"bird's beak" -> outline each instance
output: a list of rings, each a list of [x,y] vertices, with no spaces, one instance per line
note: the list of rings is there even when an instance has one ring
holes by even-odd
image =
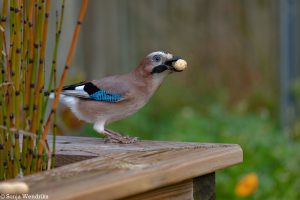
[[[168,71],[169,70],[177,72],[181,72],[183,70],[179,70],[175,69],[174,64],[177,60],[181,59],[181,57],[179,56],[172,56],[172,58],[165,61],[164,64],[168,67]]]

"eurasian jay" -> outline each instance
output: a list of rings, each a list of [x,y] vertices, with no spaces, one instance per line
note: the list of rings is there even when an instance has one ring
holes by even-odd
[[[98,80],[87,81],[76,84],[65,86],[62,91],[60,97],[60,101],[69,107],[76,116],[80,119],[93,124],[93,128],[98,132],[104,134],[109,142],[124,143],[134,143],[138,139],[134,137],[124,136],[114,131],[105,128],[105,125],[118,120],[128,117],[143,107],[158,88],[166,76],[174,71],[178,72],[184,69],[176,68],[174,63],[179,60],[184,61],[179,57],[162,51],[158,51],[148,54],[133,71],[127,74],[111,76]]]

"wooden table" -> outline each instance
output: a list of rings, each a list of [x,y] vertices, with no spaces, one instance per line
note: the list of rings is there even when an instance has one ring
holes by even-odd
[[[102,139],[79,137],[71,137],[63,136],[58,138],[57,143],[57,163],[60,167],[52,170],[25,177],[21,180],[29,184],[30,193],[35,194],[46,194],[51,199],[57,200],[62,199],[125,199],[130,200],[137,199],[172,199],[176,200],[193,199],[215,199],[215,171],[237,164],[242,162],[243,158],[242,150],[239,145],[233,144],[219,144],[153,141],[144,141],[133,144],[105,144]]]

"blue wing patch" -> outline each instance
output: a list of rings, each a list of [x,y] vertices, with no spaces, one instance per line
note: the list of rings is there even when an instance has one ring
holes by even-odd
[[[115,102],[120,101],[123,97],[123,95],[116,93],[112,93],[102,90],[100,90],[94,93],[89,95],[91,99],[98,101]]]
[[[92,100],[98,101],[111,102],[117,102],[123,99],[124,99],[124,95],[117,93],[115,93],[108,91],[100,89],[95,85],[91,82],[81,82],[81,83],[65,86],[63,89],[65,93],[66,94],[70,96],[75,96],[81,98],[88,98]],[[68,92],[69,90],[69,94]]]

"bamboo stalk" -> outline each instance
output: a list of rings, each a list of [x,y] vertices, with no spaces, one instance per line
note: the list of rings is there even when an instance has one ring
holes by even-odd
[[[53,136],[52,149],[52,153],[50,159],[51,157],[51,166],[53,169],[56,165],[56,160],[55,156],[56,148],[56,142],[57,124],[57,113],[55,109],[53,124],[52,129]],[[56,61],[54,64],[53,71],[53,89],[55,92],[57,85],[56,66]],[[61,21],[59,28],[57,30],[57,34],[58,40],[59,42],[59,37],[61,32],[62,24],[63,14],[64,4],[64,0],[62,2],[62,12],[60,21]],[[56,60],[57,52],[55,52],[56,56],[55,57],[55,62]],[[56,95],[56,92],[55,93]]]
[[[73,36],[71,44],[66,62],[63,73],[61,76],[60,82],[56,94],[55,98],[52,104],[51,111],[49,115],[45,126],[42,135],[42,141],[45,141],[50,127],[50,125],[54,116],[54,113],[59,101],[59,96],[62,90],[64,82],[70,66],[75,49],[76,46],[81,25],[85,15],[87,7],[88,1],[89,0],[83,0],[82,3],[78,20]],[[44,147],[43,142],[39,144],[38,149],[38,153],[37,170],[39,170],[41,165],[41,161],[40,157],[42,153]]]
[[[57,113],[55,109],[53,124],[52,129],[53,136],[52,149],[51,162],[51,166],[53,169],[56,165],[56,160],[55,156],[56,148],[56,143],[57,125]],[[56,19],[57,19],[56,23],[56,27],[57,33],[56,32],[57,40],[57,45],[58,47],[58,44],[62,28],[62,24],[64,15],[64,0],[62,2],[61,12],[60,23],[58,26],[58,12],[56,12]],[[55,54],[53,65],[53,69],[51,74],[53,74],[53,90],[55,91],[57,87],[57,82],[56,69],[57,46],[56,48],[54,50],[54,56]],[[49,89],[50,89],[49,87],[48,92],[50,92]],[[51,85],[50,82],[49,85]]]
[[[25,81],[27,64],[28,46],[28,36],[27,17],[27,9],[28,7],[26,2],[28,2],[25,0],[21,0],[20,11],[21,9],[21,47],[22,51],[21,58],[21,69],[20,92],[22,104],[23,105],[25,97]],[[26,125],[25,121],[27,120],[22,120],[22,127],[24,130]]]
[[[34,105],[38,108],[34,113],[32,123],[31,131],[33,132],[36,128],[40,130],[41,130],[43,120],[42,119],[42,111],[43,101],[44,77],[44,64],[46,45],[47,38],[48,22],[49,14],[50,10],[51,0],[47,0],[46,3],[46,10],[44,14],[45,16],[44,24],[43,29],[42,44],[41,42],[40,57],[38,73],[38,78],[35,91],[36,91],[35,96],[35,100]]]
[[[25,98],[26,77],[26,73],[28,61],[28,48],[29,32],[27,24],[28,22],[28,5],[26,0],[21,0],[23,6],[21,10],[22,10],[22,18],[23,16],[22,23],[22,29],[23,33],[22,42],[22,46],[21,65],[21,69],[22,73],[21,78],[21,90],[22,106],[24,106]],[[27,148],[28,138],[27,136],[23,135],[22,140],[22,145],[21,158],[20,169],[23,171],[25,169],[26,163],[26,152]],[[27,120],[23,109],[22,128],[22,129],[26,130],[26,122]]]
[[[55,44],[53,52],[53,55],[52,66],[49,81],[47,93],[45,100],[45,102],[43,108],[43,117],[45,114],[45,112],[48,104],[49,96],[53,84],[54,76],[56,76],[57,58],[58,49],[59,45],[63,22],[64,16],[64,14],[65,0],[62,0],[60,17],[59,24],[58,23],[58,13],[56,10],[56,31]],[[54,92],[56,90],[56,86],[54,86],[53,89]]]
[[[4,66],[5,64],[7,67],[8,58],[8,54],[6,45],[5,32],[6,23],[7,11],[8,0],[4,0],[3,3],[2,13],[1,22],[1,36],[2,40],[1,47],[1,59],[3,60],[1,72],[2,77],[1,78],[1,83],[3,84],[6,79],[5,75],[7,74],[5,72],[6,70]],[[3,150],[1,150],[1,158],[3,159],[1,163],[1,180],[6,178],[8,176],[8,172],[7,167],[9,160],[8,155],[9,153],[8,148],[8,144],[7,140],[6,133],[1,131],[1,134],[3,141],[1,148],[3,148]],[[2,104],[1,111],[2,119],[1,123],[4,125],[10,127],[7,123],[7,111],[6,101],[5,101],[7,89],[5,88],[1,88],[1,106]],[[3,57],[2,51],[4,51],[4,55]],[[5,63],[4,61],[5,58]]]
[[[43,0],[39,0],[38,4],[35,4],[36,9],[35,10],[35,16],[37,24],[36,23],[35,30],[34,51],[33,64],[31,81],[30,88],[29,114],[30,119],[30,131],[36,134],[37,134],[37,128],[36,130],[37,125],[38,105],[35,105],[36,101],[39,101],[39,92],[37,88],[37,84],[35,84],[37,71],[36,69],[39,62],[39,53],[42,42],[41,43],[42,38],[43,24],[45,15],[44,12],[44,2]],[[33,156],[34,150],[34,141],[31,137],[29,140],[29,152],[33,152],[27,155],[27,166],[25,172],[25,174],[29,174],[31,169],[30,169],[33,165],[34,160],[31,159],[36,158],[35,153]],[[43,75],[43,70],[39,69],[38,73],[38,77],[44,76]]]
[[[33,65],[31,81],[30,86],[30,93],[29,112],[30,118],[33,119],[33,114],[37,108],[36,107],[34,103],[34,97],[38,91],[34,90],[36,89],[36,81],[37,69],[36,71],[39,61],[39,53],[41,46],[42,32],[43,28],[44,16],[44,0],[39,0],[39,2],[34,4],[36,8],[35,11],[35,21],[36,23],[34,27],[34,48]],[[31,121],[33,124],[32,120]]]
[[[10,43],[8,59],[9,59],[7,63],[7,81],[11,82],[11,80],[14,84],[12,85],[8,85],[6,93],[6,101],[8,109],[9,119],[7,120],[7,124],[9,124],[9,127],[14,127],[14,117],[15,119],[14,107],[16,99],[14,93],[13,95],[14,90],[15,82],[15,48],[16,48],[15,44],[16,36],[15,31],[16,33],[15,26],[15,7],[14,0],[10,0],[10,19],[9,23],[10,31]],[[8,177],[14,177],[14,172],[16,168],[16,164],[13,160],[15,149],[14,139],[12,135],[8,133],[8,143],[7,141],[8,146],[7,149],[9,157],[8,164]]]
[[[34,106],[36,109],[34,110],[31,127],[31,132],[37,132],[38,130],[40,118],[39,116],[41,100],[40,96],[43,94],[43,90],[44,84],[43,82],[44,78],[44,65],[45,51],[47,35],[48,24],[48,20],[50,7],[51,0],[47,0],[46,3],[46,12],[44,13],[42,12],[45,16],[44,24],[43,29],[43,34],[41,42],[40,55],[38,73],[37,83],[35,88],[34,101]]]
[[[2,134],[1,135],[0,151],[0,179],[1,181],[5,179],[4,172],[5,174],[4,161],[5,160],[4,153],[5,155],[4,146],[4,138]]]
[[[14,84],[15,90],[13,95],[15,96],[14,115],[14,125],[18,130],[20,127],[20,110],[19,105],[21,105],[20,92],[20,77],[21,57],[21,17],[19,0],[14,0],[15,6],[15,10],[14,8],[15,14],[15,32],[14,30],[15,38],[15,42],[13,54],[15,55],[14,58],[14,69],[15,77],[14,79],[15,85]],[[20,152],[19,139],[19,135],[15,135],[14,152],[14,177],[15,175],[16,177],[19,172],[19,164]]]
[[[29,32],[28,34],[29,40],[28,44],[29,48],[29,59],[28,63],[27,76],[25,80],[25,97],[24,108],[26,119],[29,115],[29,110],[30,92],[30,88],[32,73],[34,49],[34,43],[33,26],[33,22],[34,4],[34,0],[29,0],[28,13],[28,20],[27,24],[28,30],[27,32]]]
[[[3,110],[4,126],[8,127],[7,128],[7,137],[5,137],[4,142],[5,140],[4,153],[4,161],[5,159],[4,168],[6,169],[5,172],[5,178],[9,178],[13,177],[13,173],[12,156],[12,150],[11,146],[12,144],[12,135],[10,130],[11,128],[11,119],[7,114],[9,113],[9,109],[10,105],[6,106],[3,106]],[[9,97],[9,91],[8,89],[4,90],[6,89],[2,90],[5,91],[5,97],[3,101],[7,98]],[[9,74],[6,75],[9,76]],[[8,101],[7,103],[9,103]]]
[[[5,141],[4,141],[6,137],[5,132],[2,130],[0,130],[0,180],[4,180],[4,152],[5,154],[4,149]],[[1,91],[0,96],[0,111],[1,109],[0,118],[0,123],[3,123],[3,96]],[[2,88],[1,89],[2,91]]]
[[[23,127],[26,128],[29,120],[29,109],[30,99],[31,83],[33,66],[34,46],[33,22],[34,6],[34,0],[29,0],[28,4],[27,21],[26,27],[25,31],[28,38],[28,43],[27,48],[28,54],[23,56],[29,57],[28,58],[28,64],[26,72],[25,82],[24,103],[23,109],[24,111],[24,122]],[[31,152],[28,147],[29,140],[28,136],[23,138],[22,157],[22,167],[23,169],[27,168],[28,164],[26,158],[28,154],[32,154],[32,150]]]
[[[4,82],[5,78],[5,59],[7,55],[6,45],[5,34],[5,30],[7,11],[7,0],[3,0],[1,21],[0,23],[1,27],[0,40],[0,51],[1,67],[0,78],[1,84]],[[0,132],[1,141],[0,139],[0,180],[4,180],[5,178],[5,170],[6,172],[5,166],[5,162],[7,163],[5,147],[6,139],[6,135],[5,133],[2,129]],[[4,89],[0,88],[1,93],[0,94],[0,111],[1,109],[0,118],[0,123],[4,124],[5,120],[4,111],[6,109],[4,95]],[[4,51],[6,55],[3,55],[2,51]]]
[[[4,167],[5,159],[5,147],[4,149],[5,143],[6,135],[3,129],[2,131],[1,129],[0,134],[0,180],[4,180],[5,178],[4,173],[5,175],[5,165]],[[4,95],[2,94],[3,88],[0,88],[1,91],[0,96],[0,111],[1,109],[0,118],[0,123],[3,123],[4,125],[4,110],[5,108],[3,106]]]
[[[5,29],[7,14],[7,0],[3,0],[2,11],[1,21],[0,23],[2,28]],[[2,38],[1,42],[2,40],[1,46],[0,44],[0,48],[1,58],[2,56],[2,52],[4,47],[3,47],[2,43],[4,44],[4,39],[2,35],[2,33],[0,37]],[[3,32],[5,31],[0,31]]]
[[[38,108],[40,103],[40,96],[42,92],[43,94],[43,80],[42,82],[44,75],[44,64],[45,50],[47,33],[48,23],[48,19],[50,7],[51,0],[47,0],[46,3],[46,12],[45,14],[43,12],[43,11],[42,7],[38,6],[41,11],[42,12],[40,13],[45,15],[44,26],[43,27],[43,34],[41,42],[40,55],[38,73],[37,84],[36,84],[34,96],[34,107],[37,109],[34,109],[33,114],[32,122],[31,127],[31,132],[37,132],[38,120],[38,112],[39,112]],[[40,16],[39,19],[41,18]]]
[[[4,38],[4,31],[6,23],[7,11],[7,0],[4,0],[3,2],[2,13],[0,25],[2,30],[1,29],[0,39],[0,55],[2,63],[1,64],[1,70],[0,79],[2,83],[4,80],[5,70],[4,68],[5,64],[4,60],[5,56],[2,53],[2,52],[4,49],[6,54],[7,53],[5,48],[3,47],[6,46],[5,43],[6,42]],[[2,45],[3,44],[5,45]]]
[[[61,8],[60,19],[58,19],[59,17],[58,15],[58,11],[56,11],[56,29],[55,46],[53,52],[53,58],[51,72],[47,91],[48,95],[46,96],[43,108],[42,116],[46,115],[45,114],[46,108],[48,104],[49,96],[53,84],[53,91],[55,91],[57,86],[56,76],[57,56],[58,49],[63,22],[64,16],[64,9],[65,5],[64,0],[62,0]],[[53,136],[52,149],[52,153],[50,156],[50,160],[51,160],[50,165],[47,166],[53,168],[55,167],[56,159],[55,161],[56,137],[57,127],[56,123],[57,119],[57,114],[55,110],[52,131]]]
[[[45,57],[46,43],[47,38],[48,22],[50,11],[51,0],[46,0],[45,10],[43,14],[44,14],[43,32],[42,36],[40,54],[39,68],[38,75],[37,89],[38,89],[37,94],[35,97],[37,101],[36,103],[35,101],[37,107],[36,118],[36,127],[37,133],[40,137],[42,130],[43,121],[42,112],[44,98],[44,94],[45,74],[45,66],[44,68],[45,63],[44,61]],[[38,138],[36,141],[36,147],[39,145],[40,141]],[[36,150],[36,156],[37,154],[37,148]],[[35,167],[35,164],[33,164],[33,167]]]
[[[0,67],[1,71],[0,78],[0,161],[0,180],[16,177],[19,173],[29,174],[36,171],[45,170],[55,166],[55,150],[56,122],[53,123],[53,132],[54,142],[52,155],[49,149],[46,139],[52,120],[56,120],[56,109],[60,92],[64,81],[68,72],[75,49],[80,29],[80,25],[84,17],[86,11],[88,0],[83,0],[80,11],[77,24],[75,28],[65,67],[59,83],[57,92],[55,89],[57,85],[56,68],[56,62],[58,49],[62,27],[64,14],[64,0],[62,0],[60,19],[57,16],[56,29],[55,46],[53,49],[53,60],[48,88],[48,93],[53,88],[55,92],[55,99],[52,104],[52,110],[48,117],[45,127],[43,127],[43,121],[48,100],[43,91],[45,83],[45,58],[48,27],[48,22],[51,0],[3,0],[3,13],[0,24]],[[10,16],[7,31],[5,32],[6,24],[7,8],[11,8],[9,12]],[[20,151],[20,134],[23,138],[22,145],[22,151]],[[11,36],[6,40],[5,33]],[[6,41],[9,44],[9,48],[6,47]]]

